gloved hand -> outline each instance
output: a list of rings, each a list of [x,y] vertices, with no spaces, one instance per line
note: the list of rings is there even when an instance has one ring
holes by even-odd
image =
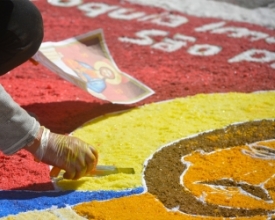
[[[98,160],[98,153],[93,147],[86,143],[75,137],[57,134],[51,132],[46,128],[40,127],[44,129],[38,135],[38,140],[40,140],[40,144],[38,148],[36,146],[35,150],[29,150],[35,157],[38,160],[48,164],[62,169],[66,171],[63,176],[66,179],[73,179],[75,180],[86,175],[88,173],[95,168]]]

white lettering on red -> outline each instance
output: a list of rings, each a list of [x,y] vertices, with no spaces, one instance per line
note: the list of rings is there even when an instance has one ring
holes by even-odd
[[[104,3],[98,3],[90,2],[92,3],[88,3],[78,6],[78,9],[87,13],[84,14],[89,17],[96,17],[107,12],[118,8],[118,6],[110,6]]]
[[[228,62],[232,63],[235,62],[247,61],[254,62],[258,62],[262,63],[274,61],[275,59],[275,52],[271,52],[266,50],[260,49],[253,49],[246,51],[228,60]]]
[[[131,43],[141,45],[150,45],[154,43],[154,39],[151,37],[164,37],[168,35],[168,32],[160,30],[144,30],[140,31],[135,34],[138,38],[121,37],[118,39],[122,42],[124,42]]]
[[[139,18],[145,15],[145,13],[143,12],[134,12],[134,10],[133,9],[129,9],[122,8],[118,9],[109,13],[108,14],[109,17],[116,19],[127,20],[131,20]]]
[[[82,0],[66,0],[68,1],[60,0],[48,0],[48,2],[52,5],[62,7],[72,7],[82,4]]]
[[[188,49],[188,53],[192,55],[203,56],[209,56],[217,54],[222,50],[222,48],[218,46],[205,44],[199,44],[192,46]]]

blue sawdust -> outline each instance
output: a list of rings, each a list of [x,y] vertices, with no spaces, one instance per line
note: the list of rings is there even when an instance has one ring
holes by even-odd
[[[87,202],[95,200],[99,201],[122,197],[137,194],[144,192],[144,187],[140,187],[136,188],[122,191],[59,191],[38,192],[30,191],[0,191],[0,217],[17,214],[21,212],[48,209],[54,207],[62,208],[68,205],[72,206],[83,202]]]

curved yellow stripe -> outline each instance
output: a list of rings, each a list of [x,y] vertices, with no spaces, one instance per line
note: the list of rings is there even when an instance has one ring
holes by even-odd
[[[157,150],[163,145],[181,138],[193,135],[204,131],[221,128],[233,123],[238,122],[261,119],[275,118],[275,91],[252,93],[251,94],[241,93],[207,94],[200,94],[189,97],[176,99],[165,102],[150,104],[127,111],[105,115],[88,122],[74,132],[73,135],[79,137],[97,148],[99,152],[99,164],[106,165],[115,165],[121,167],[132,167],[136,170],[136,175],[120,174],[97,178],[84,178],[78,181],[59,181],[58,186],[67,190],[71,189],[84,190],[120,190],[142,186],[142,172],[145,161]]]

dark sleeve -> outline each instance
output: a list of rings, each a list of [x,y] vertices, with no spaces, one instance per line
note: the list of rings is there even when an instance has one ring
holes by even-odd
[[[0,0],[0,31],[1,31],[0,33],[5,30],[9,21],[13,8],[13,3],[9,0]]]

